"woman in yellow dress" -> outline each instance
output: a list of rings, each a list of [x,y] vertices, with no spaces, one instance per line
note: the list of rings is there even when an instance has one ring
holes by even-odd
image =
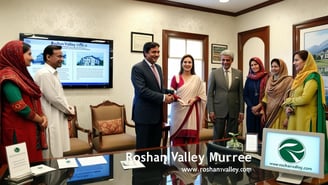
[[[289,98],[287,98],[283,104],[286,108],[286,112],[288,117],[289,117],[287,130],[293,130],[324,133],[327,139],[326,127],[325,108],[326,101],[325,96],[325,92],[323,80],[321,76],[318,72],[317,66],[315,61],[311,53],[305,50],[301,50],[294,53],[294,63],[297,74],[293,82]],[[326,138],[325,147],[325,173],[328,173],[328,143]]]

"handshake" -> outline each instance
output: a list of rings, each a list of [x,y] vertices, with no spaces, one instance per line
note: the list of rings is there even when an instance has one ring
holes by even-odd
[[[164,102],[168,104],[173,103],[171,102],[175,101],[175,97],[174,90],[167,89],[165,92],[165,101]]]
[[[189,104],[184,102],[180,97],[175,94],[174,90],[168,90],[170,89],[166,90],[165,99],[165,103],[172,103],[173,101],[177,101],[183,106],[189,106]],[[167,100],[168,98],[168,102]]]

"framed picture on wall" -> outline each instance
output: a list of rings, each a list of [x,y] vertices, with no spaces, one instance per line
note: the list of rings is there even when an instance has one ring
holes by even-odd
[[[313,56],[316,62],[318,69],[318,71],[321,75],[323,79],[326,92],[327,92],[328,90],[328,32],[328,16],[325,16],[307,21],[297,24],[293,25],[293,52],[301,50],[306,50],[310,52]],[[297,75],[296,74],[295,68],[293,66],[293,76]],[[328,99],[328,94],[326,93],[326,102]],[[326,115],[328,113],[326,108]]]
[[[328,76],[328,71],[324,69],[328,67],[328,53],[327,49],[328,45],[328,16],[314,19],[302,23],[293,25],[293,52],[300,50],[308,50],[313,56],[317,63],[318,69],[320,73],[324,76]],[[293,75],[295,75],[295,71],[293,68]]]
[[[223,44],[211,44],[211,63],[214,64],[221,64],[220,55],[222,51],[228,49],[228,46]]]
[[[146,42],[153,42],[153,34],[145,33],[135,32],[131,32],[131,52],[137,52],[142,53],[143,51],[143,47]]]

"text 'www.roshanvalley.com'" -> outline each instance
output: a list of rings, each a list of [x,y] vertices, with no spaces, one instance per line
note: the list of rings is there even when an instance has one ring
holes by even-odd
[[[236,168],[229,166],[230,167],[222,168],[214,168],[210,167],[196,168],[181,168],[181,171],[184,172],[194,173],[201,172],[218,172],[233,173],[237,174],[238,173],[251,172],[252,168]]]

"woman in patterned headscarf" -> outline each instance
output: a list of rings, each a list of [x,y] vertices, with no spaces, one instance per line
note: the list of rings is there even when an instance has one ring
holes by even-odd
[[[283,124],[286,118],[285,110],[281,106],[284,101],[288,95],[288,93],[291,87],[293,80],[292,76],[289,76],[287,67],[284,61],[276,58],[271,60],[271,74],[267,81],[264,98],[262,100],[263,109],[262,116],[262,123],[266,123],[264,127],[282,129],[286,127]]]
[[[10,41],[1,48],[0,53],[0,80],[1,124],[0,152],[1,150],[0,161],[2,163],[7,163],[5,148],[6,146],[18,143],[25,142],[27,149],[30,162],[42,161],[42,148],[46,147],[46,143],[40,141],[45,138],[42,135],[42,131],[47,125],[47,119],[43,114],[41,108],[41,100],[40,102],[41,92],[39,87],[35,84],[26,67],[30,65],[32,58],[30,47],[29,45],[20,41]]]
[[[250,59],[249,64],[249,72],[245,83],[243,95],[244,96],[244,100],[247,106],[246,113],[246,122],[247,132],[250,133],[258,133],[258,137],[261,141],[262,139],[262,133],[263,127],[261,124],[261,115],[260,113],[262,105],[261,104],[262,98],[264,97],[265,87],[267,79],[268,73],[266,72],[262,62],[260,58],[256,57],[254,57]]]
[[[290,94],[283,104],[286,108],[286,114],[289,116],[287,130],[294,130],[312,132],[317,132],[324,133],[327,139],[326,127],[325,108],[326,104],[324,84],[321,76],[318,72],[316,62],[313,57],[311,53],[305,50],[301,50],[294,53],[293,58],[295,67],[297,74],[292,85]],[[328,143],[326,138],[325,145],[325,161],[324,165],[325,169],[325,173],[328,173]]]

